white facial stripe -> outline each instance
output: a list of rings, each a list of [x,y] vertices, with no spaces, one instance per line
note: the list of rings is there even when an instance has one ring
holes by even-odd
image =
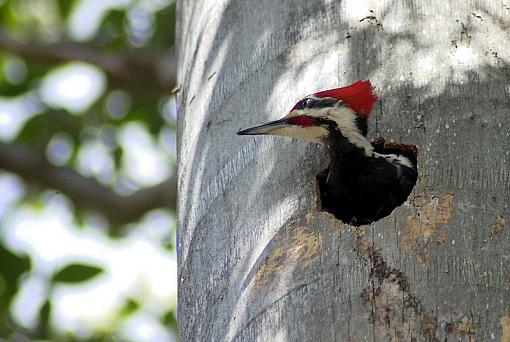
[[[360,131],[356,123],[357,114],[351,108],[341,106],[343,107],[331,108],[322,108],[314,109],[310,108],[301,110],[293,110],[288,116],[306,115],[333,120],[337,125],[343,136],[347,138],[352,143],[359,148],[363,150],[366,156],[372,156],[385,159],[396,166],[405,166],[410,168],[414,168],[414,166],[408,158],[402,155],[392,154],[382,154],[374,152],[374,148],[372,145]],[[322,130],[320,135],[316,133],[315,137],[325,137],[328,133],[326,129]],[[319,141],[315,140],[314,142],[323,143],[319,138]],[[312,128],[304,128],[304,130],[312,130]],[[300,136],[302,136],[303,132],[299,132]],[[313,127],[313,129],[317,129],[319,127]]]
[[[343,136],[347,138],[351,143],[364,150],[366,155],[368,156],[372,155],[373,147],[359,129],[356,123],[357,114],[351,109],[347,107],[340,107],[327,110],[327,118],[331,120],[335,121]]]
[[[357,126],[356,123],[357,114],[351,109],[347,107],[336,107],[334,108],[309,108],[298,110],[293,110],[287,115],[290,116],[306,115],[315,117],[328,119],[334,121],[344,137],[345,137],[356,146],[363,150],[367,156],[372,156],[373,148],[369,141],[365,138]]]

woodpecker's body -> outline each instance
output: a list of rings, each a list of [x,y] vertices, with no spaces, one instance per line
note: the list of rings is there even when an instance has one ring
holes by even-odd
[[[367,156],[363,150],[352,144],[333,142],[328,148],[330,155],[330,166],[327,178],[321,181],[321,201],[325,210],[333,214],[342,221],[353,225],[368,224],[390,214],[396,206],[401,205],[408,197],[416,181],[416,161],[411,154],[404,156],[400,154],[400,158],[407,158],[413,167],[404,166],[395,157],[386,158],[386,156],[399,156],[395,152],[379,147],[377,152]],[[331,139],[346,139],[341,136],[337,136]],[[337,147],[343,145],[342,150]]]
[[[343,221],[354,225],[367,224],[390,214],[392,210],[406,200],[414,185],[417,177],[415,156],[403,151],[386,149],[382,146],[372,144],[366,139],[367,129],[367,119],[377,98],[373,92],[369,81],[359,81],[349,86],[317,93],[307,97],[297,103],[289,114],[283,119],[239,132],[240,135],[269,134],[300,138],[325,145],[330,155],[330,165],[327,177],[321,181],[321,201],[324,209]]]

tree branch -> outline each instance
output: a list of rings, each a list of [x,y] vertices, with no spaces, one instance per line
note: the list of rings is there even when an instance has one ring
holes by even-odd
[[[101,214],[108,220],[114,229],[140,218],[145,213],[156,208],[163,207],[175,209],[177,193],[177,176],[176,172],[167,180],[153,187],[140,190],[129,196],[122,196],[92,178],[85,177],[68,168],[54,166],[47,161],[43,153],[39,153],[20,145],[0,142],[0,168],[18,175],[25,181],[42,188],[52,188],[66,195],[78,209],[92,210]]]
[[[107,76],[110,85],[129,90],[144,93],[154,93],[158,95],[169,94],[176,84],[176,64],[170,53],[164,54],[153,54],[141,49],[131,49],[114,54],[105,52],[100,49],[80,43],[59,43],[47,44],[31,41],[25,41],[13,39],[0,29],[0,51],[8,52],[33,61],[38,61],[52,65],[72,61],[80,61],[92,64],[103,70]]]

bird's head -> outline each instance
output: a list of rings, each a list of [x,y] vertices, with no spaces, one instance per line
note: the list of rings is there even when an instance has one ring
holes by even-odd
[[[354,144],[362,148],[366,146],[367,120],[373,108],[374,103],[378,98],[374,93],[371,83],[367,80],[361,80],[345,87],[321,91],[305,97],[298,102],[286,116],[279,120],[274,121],[238,132],[239,135],[274,135],[298,138],[317,143],[325,144],[329,135],[333,133],[340,134]]]

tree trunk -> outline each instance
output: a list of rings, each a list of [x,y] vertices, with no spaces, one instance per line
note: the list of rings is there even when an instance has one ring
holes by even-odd
[[[495,1],[411,1],[387,2],[297,0],[229,1],[187,0],[178,4],[179,122],[179,326],[183,341],[225,340],[356,341],[510,340],[510,170],[508,161],[510,157],[510,3]],[[299,98],[316,91],[345,85],[358,79],[370,79],[381,97],[371,118],[369,136],[418,146],[419,179],[407,202],[389,216],[367,226],[351,227],[318,208],[316,174],[329,165],[324,148],[301,141],[275,137],[239,137],[236,131],[284,116]]]

